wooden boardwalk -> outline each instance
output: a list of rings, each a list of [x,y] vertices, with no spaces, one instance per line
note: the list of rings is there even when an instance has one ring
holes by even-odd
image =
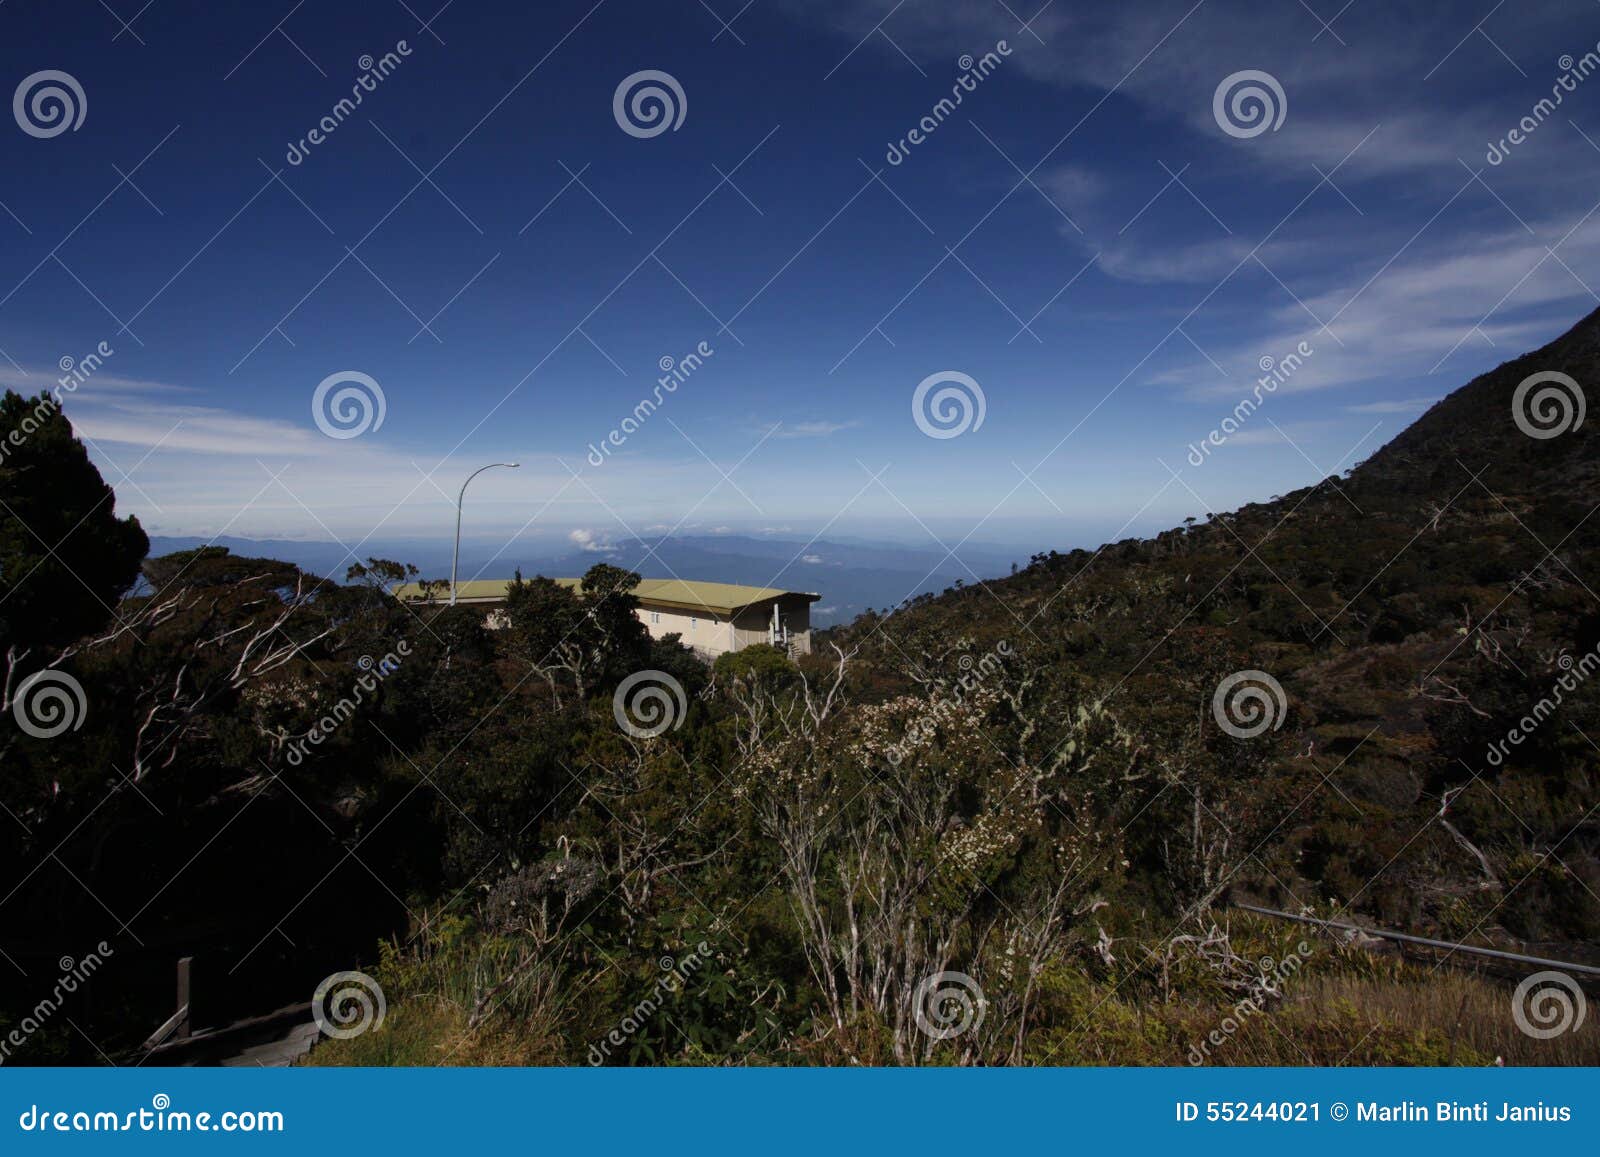
[[[303,1059],[321,1038],[320,1030],[312,1018],[311,1005],[307,1003],[285,1007],[274,1012],[182,1037],[173,1037],[143,1051],[137,1063],[150,1066],[288,1067]]]
[[[278,1039],[248,1046],[233,1056],[225,1057],[216,1063],[224,1067],[290,1067],[307,1056],[320,1037],[320,1030],[316,1024],[309,1022],[295,1026]]]

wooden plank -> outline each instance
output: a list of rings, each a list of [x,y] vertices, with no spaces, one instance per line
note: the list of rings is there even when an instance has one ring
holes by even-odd
[[[179,1039],[186,1039],[190,1037],[192,1029],[191,1009],[192,1005],[191,984],[192,957],[179,958],[177,965],[177,995],[176,1004],[180,1015],[174,1030],[175,1036]]]
[[[223,1067],[288,1067],[307,1055],[320,1036],[320,1029],[313,1023],[297,1026],[281,1039],[251,1046],[234,1055],[220,1059],[218,1064]]]

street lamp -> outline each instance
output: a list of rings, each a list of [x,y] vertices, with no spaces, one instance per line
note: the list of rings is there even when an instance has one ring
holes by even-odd
[[[449,605],[456,606],[457,588],[457,568],[459,555],[462,515],[462,506],[467,485],[479,474],[495,467],[518,468],[520,463],[513,462],[509,463],[499,462],[486,465],[471,473],[464,482],[458,495],[457,510],[457,521],[454,550],[453,549]]]

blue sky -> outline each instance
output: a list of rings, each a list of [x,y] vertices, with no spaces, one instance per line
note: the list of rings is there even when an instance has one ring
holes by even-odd
[[[9,92],[42,69],[70,73],[85,95],[82,125],[49,137],[0,127],[0,383],[33,392],[104,341],[115,351],[66,404],[119,498],[154,533],[315,539],[450,535],[455,487],[482,462],[520,460],[473,483],[470,534],[527,533],[597,547],[635,533],[773,530],[1064,548],[1155,529],[1303,485],[1368,455],[1446,391],[1562,331],[1595,306],[1600,250],[1600,77],[1583,80],[1495,165],[1485,157],[1600,39],[1600,6],[1589,0],[1453,3],[1016,3],[559,0],[530,6],[427,0],[219,5],[170,0],[13,0],[0,6],[0,78]],[[352,438],[328,438],[312,418],[317,384],[346,370],[371,376],[385,399],[383,425]],[[984,422],[957,437],[929,438],[912,417],[917,384],[943,371],[967,375],[982,390]],[[644,69],[668,73],[684,94],[679,127],[646,137],[624,132],[613,111],[618,84]],[[1229,134],[1213,110],[1218,85],[1243,69],[1268,73],[1283,91],[1282,124],[1252,137]],[[1262,362],[1304,344],[1314,352],[1198,467],[1188,453],[1251,392]],[[704,344],[715,352],[597,467],[588,452],[653,392],[660,363]],[[285,158],[377,58],[404,41],[409,54],[298,165]],[[1004,43],[997,65],[896,165],[885,155],[950,93],[965,65]]]

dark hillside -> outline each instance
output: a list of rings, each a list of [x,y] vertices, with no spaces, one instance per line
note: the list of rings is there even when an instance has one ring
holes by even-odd
[[[1582,407],[1581,385],[1600,380],[1600,312],[1549,345],[1488,372],[1447,397],[1349,475],[1159,535],[1066,554],[1044,553],[1014,577],[915,601],[889,618],[868,617],[837,633],[833,641],[869,655],[885,692],[914,687],[952,640],[967,638],[976,652],[1007,639],[1025,661],[1047,663],[1057,679],[1086,679],[1100,702],[1162,762],[1223,830],[1241,836],[1249,826],[1197,790],[1206,751],[1221,759],[1221,773],[1255,780],[1246,801],[1288,798],[1225,886],[1291,906],[1332,902],[1400,926],[1535,941],[1594,942],[1600,935],[1600,826],[1596,819],[1600,695],[1588,682],[1600,633],[1594,585],[1600,553],[1600,447],[1592,420],[1570,429]],[[1282,683],[1288,703],[1279,729],[1244,741],[1222,733],[1211,709],[1212,694],[1225,675],[1262,670]],[[1525,424],[1549,437],[1526,434],[1512,415],[1521,382],[1552,370],[1580,383],[1577,395],[1556,382],[1535,383],[1522,393]]]
[[[1450,484],[1460,473],[1457,460],[1483,470],[1482,479],[1491,489],[1576,501],[1596,492],[1600,469],[1594,425],[1587,421],[1559,437],[1540,439],[1524,435],[1512,419],[1512,402],[1519,384],[1532,375],[1553,371],[1563,372],[1585,387],[1594,382],[1600,363],[1600,313],[1598,309],[1549,345],[1508,362],[1479,377],[1441,400],[1358,469],[1351,484],[1411,492],[1454,492]],[[1551,401],[1543,428],[1562,410]],[[1530,389],[1530,400],[1537,397],[1539,385]]]

